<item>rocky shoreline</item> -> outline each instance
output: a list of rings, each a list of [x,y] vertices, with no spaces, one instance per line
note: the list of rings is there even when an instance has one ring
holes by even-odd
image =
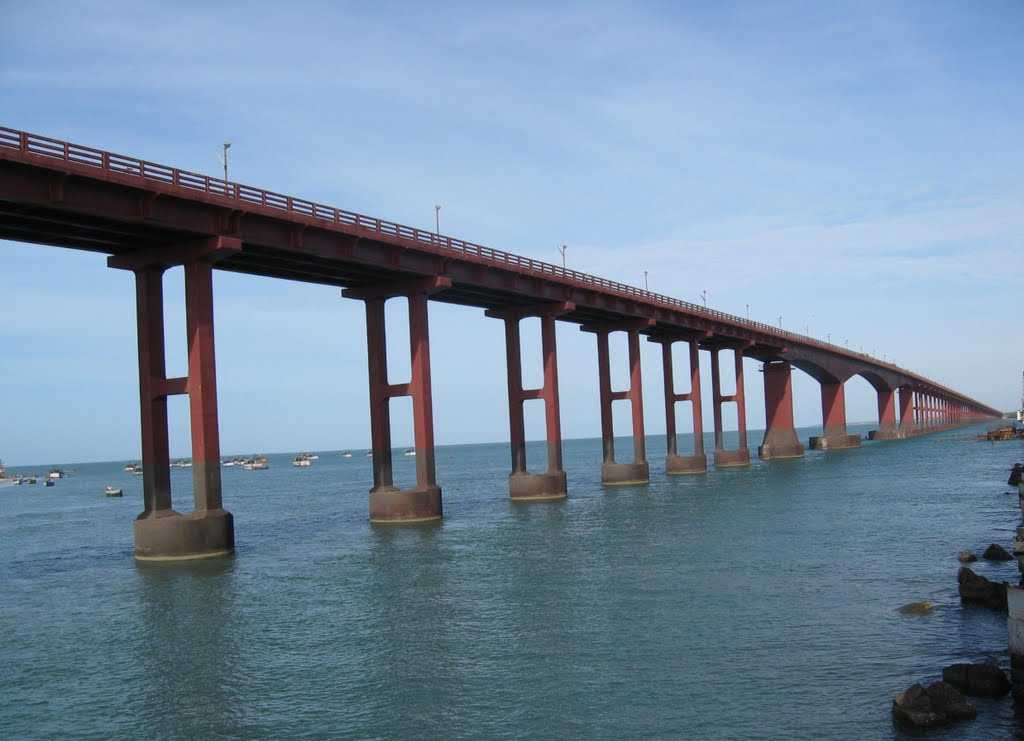
[[[1007,613],[1010,676],[994,661],[955,664],[942,669],[942,680],[925,685],[916,683],[894,697],[892,704],[892,715],[895,725],[905,728],[924,729],[944,726],[977,717],[977,708],[967,697],[1003,697],[1012,694],[1013,702],[1024,710],[1024,575],[1017,586],[1011,586],[1008,582],[991,580],[962,565],[957,572],[958,591],[962,605],[970,605]],[[997,562],[1017,561],[1019,570],[1024,574],[1024,521],[1021,522],[1012,545],[1013,553],[997,543],[990,544],[981,555],[982,560]],[[1020,509],[1024,513],[1024,483],[1021,476],[1022,466],[1018,463],[1012,467],[1008,485],[1016,487]],[[917,602],[899,608],[900,613],[906,615],[926,615],[935,608],[930,602]],[[963,550],[956,555],[961,564],[975,563],[979,559],[971,550]]]

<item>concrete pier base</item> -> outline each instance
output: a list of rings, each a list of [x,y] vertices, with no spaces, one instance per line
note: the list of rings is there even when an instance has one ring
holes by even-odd
[[[822,436],[810,437],[809,442],[809,448],[816,450],[837,450],[861,447],[861,437],[857,435],[831,435],[829,436]]]
[[[740,467],[750,465],[750,457],[748,449],[745,448],[737,450],[720,450],[715,452],[714,457],[715,468]]]
[[[510,498],[514,501],[522,502],[535,501],[546,501],[564,499],[567,495],[567,479],[564,471],[539,473],[519,472],[510,474],[509,479]]]
[[[898,428],[879,428],[881,429],[873,430],[868,432],[868,439],[873,441],[896,440],[905,438],[908,434]]]
[[[799,442],[795,430],[791,429],[766,432],[764,442],[758,447],[758,457],[764,460],[774,460],[803,457],[805,451],[803,445]]]
[[[671,475],[683,475],[702,474],[707,472],[707,456],[702,454],[698,455],[683,456],[670,454],[666,458],[666,474]]]
[[[1014,685],[1019,686],[1024,684],[1024,588],[1007,586],[1008,614],[1007,618],[1008,634],[1008,645]]]
[[[602,483],[606,485],[636,485],[649,483],[649,466],[648,462],[636,463],[627,463],[605,462],[602,466]]]
[[[140,516],[134,523],[134,557],[140,561],[167,561],[200,559],[230,555],[234,549],[233,515],[225,509],[192,512],[184,515],[169,509],[157,516]]]
[[[433,486],[420,489],[400,490],[394,487],[382,487],[369,491],[369,519],[372,524],[406,524],[422,522],[437,521],[442,518],[442,500],[440,487]]]

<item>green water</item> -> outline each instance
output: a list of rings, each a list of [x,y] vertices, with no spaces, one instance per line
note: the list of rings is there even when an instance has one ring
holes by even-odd
[[[514,505],[507,499],[508,450],[503,444],[438,448],[438,477],[444,491],[445,521],[437,526],[374,528],[366,522],[367,458],[326,453],[308,470],[293,469],[288,455],[273,456],[265,473],[224,468],[225,503],[236,517],[238,549],[235,558],[175,567],[138,566],[131,560],[131,520],[140,510],[140,480],[122,472],[119,464],[80,465],[55,487],[0,488],[0,738],[712,738],[871,739],[897,736],[888,718],[891,696],[913,682],[935,678],[949,662],[992,657],[1006,663],[1005,617],[959,606],[955,587],[956,551],[1009,540],[1019,518],[1016,497],[1004,494],[1007,469],[1022,456],[1019,443],[975,443],[967,431],[952,431],[902,442],[865,444],[863,448],[670,480],[661,473],[662,459],[652,454],[650,486],[602,488],[598,440],[568,441],[564,450],[571,497],[563,502]],[[979,719],[932,737],[981,739],[1010,737],[1022,730],[1008,700],[978,700]],[[927,618],[903,618],[895,608],[925,598],[939,605]],[[187,510],[190,471],[175,470],[176,503]],[[1016,565],[980,563],[978,572],[1015,581]],[[108,482],[125,487],[123,500],[101,496]],[[411,480],[412,461],[397,457],[399,479]],[[663,439],[651,437],[648,450],[663,451]]]

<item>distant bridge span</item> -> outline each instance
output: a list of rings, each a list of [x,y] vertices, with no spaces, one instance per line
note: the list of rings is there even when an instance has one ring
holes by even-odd
[[[233,521],[222,505],[214,350],[212,269],[339,286],[345,296],[366,302],[374,486],[370,493],[370,519],[376,523],[440,519],[442,494],[435,477],[427,308],[428,299],[482,308],[505,324],[512,455],[510,494],[515,500],[562,499],[568,491],[562,462],[554,321],[574,322],[597,337],[604,460],[601,479],[607,484],[648,482],[649,474],[644,442],[639,335],[662,345],[668,442],[667,474],[705,473],[698,350],[710,350],[716,467],[749,464],[741,358],[748,356],[764,362],[767,429],[758,454],[766,460],[804,455],[792,421],[791,365],[805,371],[822,385],[823,434],[809,443],[824,450],[859,446],[860,437],[847,435],[843,383],[855,374],[866,378],[878,394],[879,426],[874,439],[898,439],[998,416],[1000,412],[923,376],[862,353],[670,297],[450,237],[212,177],[12,129],[0,128],[0,238],[105,253],[110,267],[134,271],[137,301],[145,510],[135,522],[136,557],[163,559],[217,555],[233,548]],[[171,509],[166,397],[189,394],[196,511],[182,516]],[[185,266],[189,374],[183,378],[166,378],[162,309],[162,272],[175,265]],[[392,481],[389,400],[400,395],[412,397],[418,482],[412,489],[398,490]],[[408,298],[412,367],[410,382],[395,384],[387,378],[384,301],[397,296]],[[549,467],[542,473],[527,472],[522,404],[531,398],[545,401]],[[518,322],[529,315],[541,317],[544,384],[539,390],[522,388]],[[613,443],[611,405],[621,398],[632,402],[634,461],[616,462]],[[608,334],[619,330],[628,333],[630,389],[613,392],[610,381]],[[695,449],[683,456],[677,451],[674,408],[680,400],[692,403]],[[686,344],[691,362],[690,391],[678,394],[672,374],[672,348],[677,341]],[[736,403],[740,445],[732,451],[723,446],[722,405]],[[720,353],[731,350],[737,389],[731,396],[720,393]]]

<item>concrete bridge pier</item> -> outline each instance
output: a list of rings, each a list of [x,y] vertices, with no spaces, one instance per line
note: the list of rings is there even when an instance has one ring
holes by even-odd
[[[750,464],[746,425],[743,368],[742,362],[745,344],[738,344],[730,347],[734,354],[735,382],[735,394],[724,396],[721,392],[721,382],[719,358],[718,354],[720,350],[729,346],[710,346],[715,449],[714,461],[717,468],[746,466]],[[737,406],[737,415],[739,443],[737,450],[727,450],[724,446],[724,434],[722,418],[722,403],[735,402]]]
[[[683,334],[649,336],[649,341],[661,344],[662,350],[665,403],[667,452],[666,459],[666,473],[670,475],[681,475],[707,473],[707,457],[704,450],[703,437],[700,375],[699,368],[699,339],[706,337],[706,333],[696,332],[691,335]],[[690,401],[692,410],[693,453],[689,455],[679,455],[675,411],[676,402]],[[688,347],[690,366],[690,392],[677,394],[674,387],[672,344],[677,341],[685,341]]]
[[[435,522],[442,518],[442,495],[436,480],[429,349],[428,296],[452,286],[449,278],[431,277],[343,290],[343,296],[363,300],[366,308],[373,479],[374,484],[369,494],[369,520],[376,524]],[[412,398],[416,473],[416,484],[408,489],[400,489],[394,485],[391,439],[390,399],[405,396]],[[403,384],[390,384],[387,371],[385,302],[394,296],[408,299],[411,367],[411,380]]]
[[[899,403],[900,407],[899,418],[898,433],[900,438],[905,438],[913,436],[916,432],[916,425],[914,409],[914,391],[908,387],[901,387],[899,390]]]
[[[847,434],[844,384],[842,380],[821,381],[823,420],[823,436],[810,437],[810,448],[820,450],[833,450],[859,447],[861,443],[860,436]]]
[[[527,307],[513,307],[485,312],[488,317],[504,319],[505,325],[510,430],[512,469],[509,478],[510,498],[519,502],[564,499],[567,495],[567,482],[562,460],[555,325],[556,316],[573,311],[573,303],[564,302]],[[522,389],[520,322],[526,316],[539,316],[541,321],[543,368],[543,386],[539,389]],[[542,473],[532,473],[527,470],[523,402],[532,399],[540,399],[544,401],[547,450],[547,470]]]
[[[582,331],[594,332],[597,340],[599,384],[603,449],[602,483],[608,485],[645,484],[649,482],[649,465],[646,459],[641,370],[639,346],[639,331],[653,326],[653,320],[634,320],[614,323],[581,326]],[[612,401],[629,399],[631,407],[634,459],[632,463],[620,463],[615,461]],[[612,390],[610,376],[609,345],[609,332],[623,331],[627,333],[630,374],[630,386],[628,390],[616,392]]]
[[[794,423],[790,363],[786,361],[771,361],[764,363],[763,370],[766,422],[766,427],[763,441],[758,450],[758,456],[762,459],[767,460],[803,457],[804,448],[799,441],[795,430]]]
[[[878,429],[869,433],[869,440],[890,440],[902,438],[900,427],[897,422],[896,409],[896,390],[889,388],[877,388],[878,403],[879,425]]]
[[[230,555],[234,547],[233,515],[223,508],[215,368],[212,263],[220,257],[240,250],[240,241],[223,236],[160,248],[138,250],[130,255],[108,258],[109,267],[134,270],[136,287],[144,510],[134,522],[134,557],[140,561],[178,561]],[[169,463],[167,396],[188,393],[191,431],[194,510],[183,515],[172,508]],[[188,375],[183,378],[166,378],[163,308],[163,275],[168,266],[184,264],[188,361]]]

